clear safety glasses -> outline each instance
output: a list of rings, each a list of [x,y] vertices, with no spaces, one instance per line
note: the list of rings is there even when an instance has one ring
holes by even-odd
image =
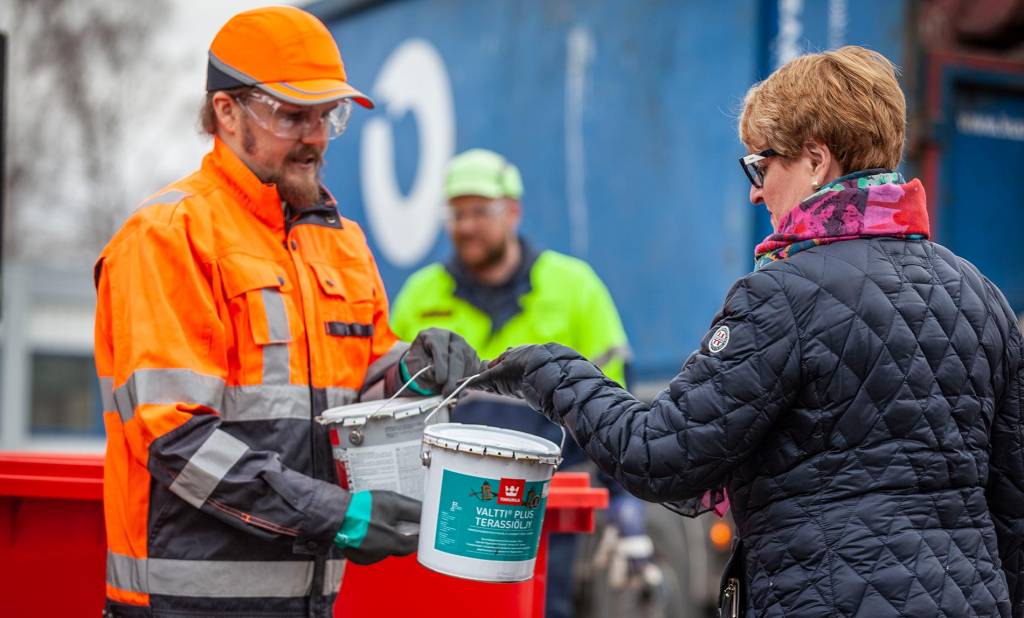
[[[490,220],[504,213],[506,206],[505,200],[501,199],[496,199],[484,203],[467,206],[458,209],[450,205],[447,208],[445,212],[445,220],[448,225],[453,226],[463,221],[467,221],[474,224]]]
[[[778,153],[772,149],[768,149],[755,153],[749,154],[739,158],[739,162],[751,184],[756,188],[762,188],[764,180],[764,168],[761,162],[766,159],[777,155]]]
[[[254,120],[259,126],[278,137],[297,140],[319,131],[326,131],[328,140],[333,140],[344,133],[351,115],[352,107],[351,101],[347,99],[340,101],[335,107],[325,110],[321,108],[299,106],[285,103],[261,92],[255,92],[235,100]]]

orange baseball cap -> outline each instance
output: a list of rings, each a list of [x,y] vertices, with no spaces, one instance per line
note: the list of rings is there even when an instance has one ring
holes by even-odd
[[[245,86],[254,86],[279,99],[299,105],[312,105],[342,99],[353,99],[370,110],[375,106],[371,99],[348,83],[344,66],[338,47],[326,26],[315,16],[298,8],[287,6],[273,6],[243,12],[234,16],[220,29],[210,46],[207,81],[207,92]]]

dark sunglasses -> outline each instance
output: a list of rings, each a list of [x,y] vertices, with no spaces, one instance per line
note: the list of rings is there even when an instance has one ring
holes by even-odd
[[[756,188],[762,188],[764,180],[764,170],[759,163],[763,160],[777,155],[776,151],[770,148],[759,152],[750,154],[739,158],[740,164],[751,184]]]

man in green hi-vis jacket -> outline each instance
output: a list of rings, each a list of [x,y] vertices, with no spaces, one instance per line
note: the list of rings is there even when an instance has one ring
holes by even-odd
[[[393,303],[391,318],[392,329],[399,337],[410,341],[418,331],[431,326],[449,329],[462,335],[483,358],[495,358],[508,347],[529,343],[557,342],[576,348],[614,380],[624,385],[624,368],[628,353],[626,335],[608,290],[586,262],[549,250],[538,250],[517,234],[523,211],[519,202],[523,189],[518,169],[495,152],[476,149],[459,155],[451,162],[444,184],[449,203],[448,229],[456,254],[447,264],[433,263],[411,275]]]

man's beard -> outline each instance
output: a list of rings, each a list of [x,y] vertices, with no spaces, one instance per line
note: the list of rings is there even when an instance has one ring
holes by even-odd
[[[303,209],[316,205],[321,199],[320,177],[323,161],[321,153],[316,149],[306,144],[298,144],[288,155],[280,167],[275,170],[252,170],[263,183],[272,183],[276,185],[280,199],[294,208]],[[285,177],[284,168],[289,162],[305,160],[312,157],[316,166],[316,174],[312,181],[301,180]],[[256,152],[255,138],[247,122],[242,125],[242,145],[245,152],[254,157]]]
[[[460,243],[456,239],[455,246],[459,259],[466,268],[472,272],[478,272],[486,270],[502,262],[506,257],[508,250],[508,240],[503,238],[501,241],[492,245],[485,246],[482,255],[472,261],[467,260],[464,254],[460,249]]]

